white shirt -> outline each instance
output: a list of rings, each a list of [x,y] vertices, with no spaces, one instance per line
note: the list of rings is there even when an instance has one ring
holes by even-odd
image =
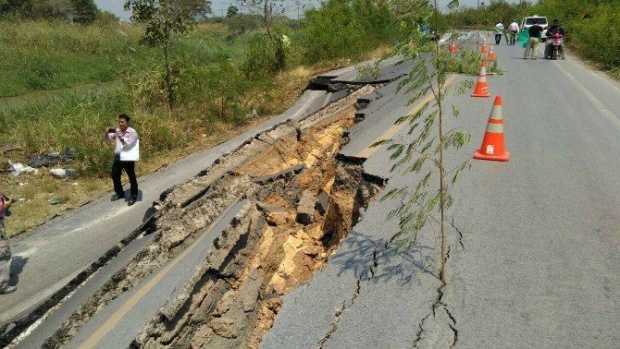
[[[508,30],[512,32],[517,32],[519,31],[519,27],[518,23],[514,22],[513,22],[509,25]]]
[[[499,34],[503,33],[504,29],[504,27],[502,23],[501,22],[497,24],[496,23],[495,29],[495,33],[499,33]]]
[[[127,150],[132,148],[139,138],[137,133],[135,129],[128,127],[123,133],[122,137],[124,142],[121,142],[120,138],[116,137],[115,133],[106,133],[106,139],[110,141],[115,140],[115,154],[120,155],[123,149]],[[116,128],[116,131],[120,131],[120,128]]]

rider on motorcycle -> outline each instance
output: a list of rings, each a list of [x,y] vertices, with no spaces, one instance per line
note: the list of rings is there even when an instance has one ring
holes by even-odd
[[[556,18],[548,29],[546,33],[547,38],[545,48],[545,58],[550,59],[552,55],[552,40],[548,39],[557,33],[563,37],[565,34],[564,28],[559,25],[559,22]],[[562,44],[559,52],[562,59],[565,59],[564,48]]]

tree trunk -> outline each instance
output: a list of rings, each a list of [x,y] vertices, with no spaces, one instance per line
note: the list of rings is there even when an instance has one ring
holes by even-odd
[[[172,84],[172,76],[170,64],[169,53],[170,44],[169,43],[169,38],[167,38],[165,42],[164,48],[165,68],[166,69],[165,78],[169,108],[171,110],[173,109],[175,100],[174,91]]]
[[[265,26],[268,37],[271,37],[270,28],[270,4],[269,0],[264,0],[264,10]]]

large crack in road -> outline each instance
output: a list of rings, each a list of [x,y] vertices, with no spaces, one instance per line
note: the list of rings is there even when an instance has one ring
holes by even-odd
[[[330,258],[360,219],[363,210],[382,190],[386,180],[366,174],[362,167],[369,154],[366,147],[381,134],[373,128],[371,119],[385,115],[383,108],[392,108],[393,98],[381,98],[391,93],[406,67],[386,67],[382,72],[389,84],[364,85],[358,76],[346,80],[350,83],[335,83],[332,75],[317,83],[315,88],[327,87],[328,92],[319,112],[303,117],[295,112],[291,118],[249,138],[236,148],[221,156],[194,178],[164,191],[146,214],[149,218],[101,264],[105,264],[134,239],[148,238],[123,260],[107,276],[118,270],[110,279],[104,278],[72,308],[63,314],[40,340],[45,348],[110,346],[107,340],[117,332],[126,332],[115,346],[149,348],[171,347],[198,348],[258,348],[266,334],[270,331],[287,295],[298,286],[309,282],[315,272],[339,257]],[[323,328],[314,342],[319,347],[331,347],[339,343],[339,331],[349,326],[346,315],[370,288],[370,284],[381,279],[381,272],[392,251],[390,243],[372,248],[372,260],[364,259],[360,268],[364,270],[345,292],[345,298],[327,311],[328,328]],[[444,290],[439,286],[429,299],[430,309],[422,308],[421,321],[412,323],[413,347],[454,346],[459,338],[457,320],[444,298]],[[158,304],[142,312],[134,328],[122,327],[120,320],[134,304],[127,303],[145,295],[149,288],[162,294]],[[180,284],[174,284],[171,290],[154,283],[176,263],[187,269]],[[184,263],[183,257],[200,243],[210,248],[195,253],[199,258],[192,263]],[[458,235],[455,246],[464,249],[463,233],[451,222]],[[98,265],[87,276],[96,277]],[[278,319],[286,314],[288,301]],[[18,338],[9,348],[20,344]]]
[[[339,150],[345,142],[344,131],[355,123],[356,103],[358,98],[373,91],[371,86],[356,87],[350,95],[299,122],[290,120],[247,140],[237,149],[223,156],[201,174],[190,181],[167,190],[154,205],[149,228],[156,236],[128,265],[118,272],[71,316],[45,343],[44,347],[55,348],[68,344],[86,323],[113,301],[176,258],[202,235],[234,203],[245,200],[230,225],[215,241],[207,257],[198,265],[175,299],[163,306],[134,340],[132,347],[215,347],[219,348],[258,347],[265,333],[270,329],[286,294],[298,285],[305,283],[322,267],[359,219],[360,212],[380,191],[384,183],[382,179],[365,176],[361,165],[335,158]]]

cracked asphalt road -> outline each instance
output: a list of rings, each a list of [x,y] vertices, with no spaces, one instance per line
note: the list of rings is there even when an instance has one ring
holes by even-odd
[[[620,341],[617,325],[620,319],[620,279],[616,270],[620,262],[620,216],[617,212],[620,196],[616,183],[620,160],[613,151],[620,148],[619,85],[592,72],[576,61],[523,61],[519,48],[500,46],[495,51],[505,75],[488,77],[490,93],[504,96],[503,112],[508,150],[513,154],[509,163],[475,161],[452,190],[455,202],[449,213],[448,286],[442,289],[438,277],[439,228],[432,221],[420,234],[415,248],[395,253],[387,242],[398,225],[386,218],[397,202],[373,201],[324,267],[310,281],[287,295],[271,329],[260,345],[264,348],[458,348],[615,347]],[[349,142],[339,153],[342,158],[362,161],[365,175],[389,179],[385,191],[417,183],[422,175],[390,173],[389,154],[384,147],[369,151],[367,146],[386,134],[406,138],[406,128],[393,128],[393,121],[416,106],[404,106],[408,97],[393,93],[395,87],[389,84],[372,96],[360,123],[348,129]],[[472,132],[472,143],[447,154],[446,161],[449,168],[472,156],[480,143],[492,105],[492,99],[474,99],[466,95],[448,98],[448,104],[457,104],[462,112],[460,119],[448,121],[448,128],[456,127]],[[531,88],[532,80],[538,85],[555,87],[544,92]],[[320,105],[326,103],[324,98],[312,99]]]
[[[441,293],[436,271],[438,267],[439,229],[432,225],[423,231],[416,249],[398,255],[386,250],[386,242],[396,229],[396,223],[385,219],[396,203],[374,201],[325,267],[308,283],[287,296],[271,330],[262,342],[261,348],[542,348],[612,348],[620,344],[620,279],[617,268],[620,263],[620,215],[617,209],[620,203],[620,189],[617,184],[620,160],[615,154],[620,147],[620,88],[618,84],[589,69],[572,57],[565,61],[524,61],[521,48],[497,45],[495,52],[504,75],[488,77],[491,95],[502,95],[507,150],[512,154],[509,163],[474,161],[452,190],[455,202],[450,211],[449,235],[448,287]],[[458,127],[472,133],[472,143],[448,154],[447,163],[453,165],[470,158],[479,147],[492,105],[492,99],[474,99],[467,95],[448,98],[448,104],[458,105],[462,113],[459,119],[449,121],[448,127]],[[389,173],[388,154],[382,147],[364,162],[364,172],[390,179],[385,190],[417,182],[418,176]],[[391,106],[375,111],[372,117],[355,126],[354,134],[378,135],[387,122],[401,115],[403,98],[391,95]],[[402,130],[395,137],[407,137]]]

